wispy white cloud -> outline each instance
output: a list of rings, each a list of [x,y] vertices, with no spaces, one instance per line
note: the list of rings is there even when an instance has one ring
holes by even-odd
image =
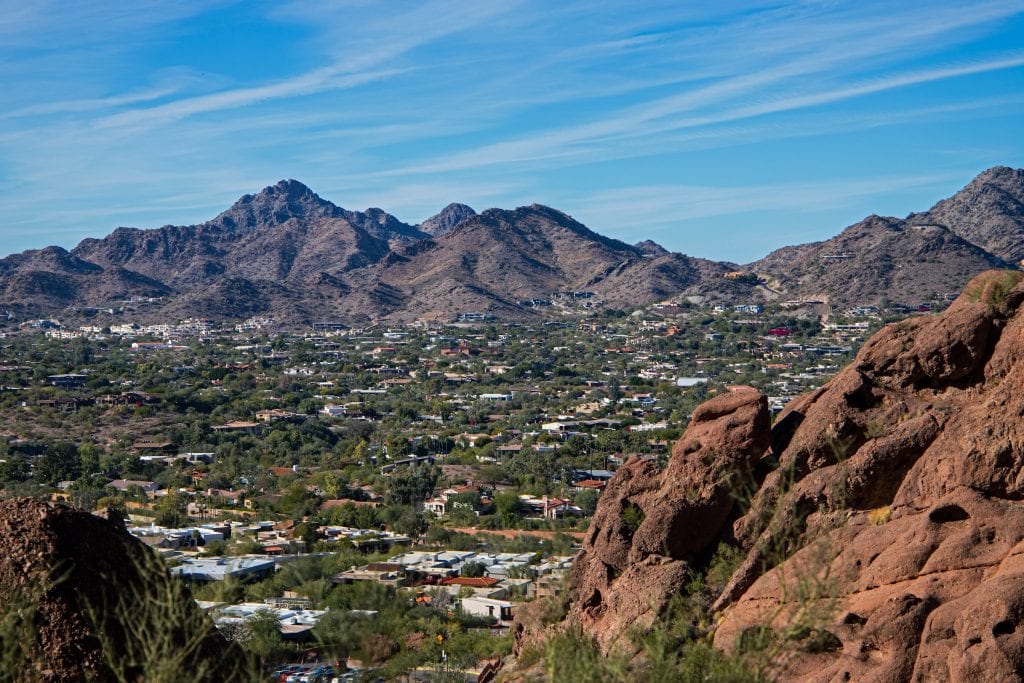
[[[679,119],[652,126],[639,134],[646,135],[658,134],[676,130],[721,124],[773,114],[809,108],[910,86],[975,74],[1024,67],[1024,55],[1012,55],[1004,58],[988,61],[900,74],[873,79],[867,82],[831,90],[782,97],[770,98],[756,104],[729,109],[704,116]],[[635,137],[637,133],[625,133],[622,137]]]
[[[709,5],[660,0],[645,3],[523,0],[402,2],[292,1],[256,6],[219,2],[213,23],[245,15],[270,36],[285,23],[281,45],[260,41],[232,43],[238,61],[174,60],[177,39],[207,50],[209,3],[18,3],[0,0],[0,166],[0,201],[8,231],[52,227],[104,233],[114,221],[149,225],[205,219],[239,195],[290,175],[350,207],[375,203],[415,221],[454,199],[482,206],[551,201],[575,212],[581,184],[613,189],[621,177],[652,188],[663,178],[694,178],[693,164],[732,157],[707,175],[743,173],[735,158],[740,144],[753,153],[777,141],[943,121],[967,132],[966,121],[1019,111],[1024,42],[1004,26],[1020,26],[1024,0],[973,3],[793,2],[737,0]],[[974,156],[932,157],[913,147],[908,154],[964,169],[968,159],[993,160],[996,138],[981,126],[958,139]],[[672,216],[721,211],[726,202],[710,191],[694,206],[654,200],[645,226],[662,229]],[[257,49],[276,56],[272,75],[239,66]],[[846,185],[818,194],[840,203],[870,200]],[[1021,149],[1010,131],[999,140],[1008,156]],[[751,196],[766,207],[779,197],[770,188]],[[796,203],[771,210],[797,212]],[[665,187],[706,187],[676,182]]]
[[[371,71],[353,74],[345,73],[342,67],[324,67],[300,75],[296,77],[270,84],[230,90],[186,98],[152,107],[133,110],[111,115],[98,121],[97,128],[117,128],[164,124],[199,114],[243,107],[274,99],[304,96],[326,91],[352,88],[395,75],[399,70]]]
[[[112,38],[119,40],[147,39],[146,31],[155,27],[167,27],[171,24],[233,3],[238,0],[184,0],[180,2],[166,2],[148,0],[126,3],[119,0],[91,0],[87,2],[65,2],[61,0],[35,0],[29,3],[18,0],[0,0],[0,49],[25,46],[37,50],[58,50],[85,44],[104,44]]]
[[[931,41],[939,34],[1020,11],[1009,5],[1003,5],[967,19],[949,16],[945,21],[926,22],[926,26],[876,37],[872,42],[838,50],[830,46],[825,53],[817,53],[749,73],[743,73],[616,111],[595,121],[540,132],[515,139],[493,143],[438,159],[387,171],[383,175],[448,172],[489,166],[557,159],[572,161],[605,153],[605,158],[615,158],[610,149],[598,150],[593,145],[612,139],[649,137],[685,128],[708,127],[755,117],[807,108],[915,85],[964,76],[1024,66],[1024,55],[1017,53],[988,60],[921,70],[899,71],[841,87],[827,87],[808,93],[804,80],[813,74],[825,74],[827,82],[836,79],[834,69],[840,65],[859,65],[863,60],[892,50],[891,42],[899,39],[905,47],[911,39]],[[722,102],[742,102],[756,97],[759,102],[715,109]],[[788,91],[776,87],[788,82]]]
[[[164,98],[177,92],[180,88],[176,86],[163,86],[108,97],[65,100],[27,106],[0,114],[0,120],[14,118],[44,116],[53,114],[78,113],[115,108],[122,106],[147,102]]]
[[[387,68],[383,65],[424,44],[470,28],[511,8],[515,4],[506,0],[486,3],[467,8],[458,3],[435,1],[398,16],[389,17],[386,28],[361,50],[347,51],[334,62],[276,82],[255,86],[237,88],[181,99],[157,106],[115,114],[98,122],[100,128],[162,124],[200,114],[238,108],[275,99],[302,97],[326,91],[348,89],[411,71],[413,67]]]
[[[663,185],[634,186],[600,191],[575,197],[567,196],[561,198],[577,217],[588,217],[591,225],[598,225],[622,235],[635,230],[641,235],[646,227],[670,224],[700,218],[741,214],[757,211],[791,210],[801,212],[809,212],[842,205],[852,200],[919,187],[931,187],[961,179],[962,174],[949,173],[883,176],[866,179],[773,183],[737,186]]]

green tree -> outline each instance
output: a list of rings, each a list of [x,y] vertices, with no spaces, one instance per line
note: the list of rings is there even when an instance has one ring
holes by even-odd
[[[295,539],[304,541],[307,549],[312,549],[318,540],[318,536],[316,526],[308,522],[301,522],[294,527],[293,534]]]
[[[300,518],[315,513],[319,507],[320,501],[318,497],[308,490],[305,483],[298,481],[291,484],[281,500],[276,504],[276,508],[282,513],[294,518]]]
[[[24,481],[30,475],[31,468],[27,459],[22,455],[15,453],[0,453],[0,482]],[[6,442],[0,440],[0,446],[6,450]]]
[[[486,566],[479,562],[470,561],[463,564],[460,573],[462,577],[483,577],[486,572]]]
[[[435,488],[441,472],[434,466],[419,466],[393,475],[388,481],[387,499],[389,503],[394,503],[407,505],[417,503],[429,497]]]
[[[495,511],[506,528],[515,526],[521,515],[521,503],[518,495],[512,492],[499,492],[494,497],[494,503]]]
[[[59,442],[50,445],[37,462],[36,473],[38,478],[49,484],[55,484],[61,481],[68,481],[77,479],[81,473],[81,463],[78,455],[77,448],[73,443]]]
[[[155,505],[156,517],[154,521],[158,525],[166,527],[175,528],[185,526],[188,520],[186,515],[187,505],[187,501],[181,494],[176,491],[172,491],[160,499]]]
[[[100,472],[100,453],[96,446],[89,441],[85,441],[78,446],[78,455],[80,463],[81,473],[86,476]]]
[[[574,503],[583,510],[586,515],[593,515],[596,510],[599,497],[598,491],[590,489],[579,492],[574,499]]]
[[[280,630],[280,623],[276,613],[269,610],[260,610],[244,622],[248,633],[244,643],[245,648],[256,655],[264,662],[273,661],[283,648],[283,643]]]

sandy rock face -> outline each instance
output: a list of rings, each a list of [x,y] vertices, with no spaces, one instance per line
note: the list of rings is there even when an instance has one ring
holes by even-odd
[[[706,562],[708,549],[723,541],[737,544],[747,553],[715,604],[715,645],[730,652],[745,633],[766,627],[782,638],[796,631],[817,633],[814,647],[794,645],[777,662],[779,679],[807,681],[1024,681],[1024,382],[1024,286],[1021,273],[1000,271],[977,276],[947,312],[887,326],[865,344],[855,361],[826,386],[793,402],[770,429],[761,396],[752,390],[713,399],[698,410],[663,472],[651,463],[631,461],[615,476],[601,502],[575,569],[575,601],[570,615],[606,649],[620,641],[625,628],[650,624],[665,601],[682,588],[687,567]],[[735,485],[745,478],[757,491],[736,520]]]
[[[574,563],[574,582],[578,589],[570,619],[578,622],[608,648],[631,626],[646,627],[684,579],[690,562],[708,550],[727,522],[735,502],[733,494],[736,483],[749,477],[755,462],[768,448],[769,418],[765,396],[750,388],[715,398],[696,410],[688,430],[674,447],[668,467],[662,471],[655,462],[633,459],[622,466],[603,495],[583,551]]]
[[[1024,603],[1024,563],[1020,556],[1024,534],[1024,504],[990,498],[963,486],[939,500],[930,509],[877,525],[864,514],[854,516],[842,527],[814,540],[779,567],[759,578],[725,614],[715,636],[718,645],[730,650],[746,629],[765,624],[780,632],[798,625],[802,614],[812,614],[815,628],[822,628],[835,638],[835,648],[814,654],[801,651],[784,663],[786,680],[827,681],[898,681],[973,680],[982,670],[997,674],[996,680],[1016,680],[1017,662],[1024,653],[1016,635]],[[786,600],[803,589],[804,596]]]

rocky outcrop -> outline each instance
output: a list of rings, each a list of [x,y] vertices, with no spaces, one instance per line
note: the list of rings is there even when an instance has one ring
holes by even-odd
[[[781,681],[927,681],[1024,680],[1024,397],[1024,274],[997,270],[976,277],[946,313],[890,324],[864,345],[854,362],[824,387],[793,402],[769,430],[761,396],[751,389],[713,399],[698,409],[665,470],[637,459],[627,463],[607,487],[576,565],[574,602],[569,615],[607,651],[622,641],[628,626],[649,624],[671,595],[683,589],[686,568],[706,562],[708,550],[723,542],[737,545],[746,554],[712,607],[715,645],[733,652],[755,632],[778,644],[773,665]],[[746,481],[757,492],[747,500],[741,493]]]
[[[418,229],[432,236],[437,237],[453,231],[463,222],[477,215],[475,211],[468,205],[457,203],[451,203],[445,207],[437,214],[425,220],[419,225]]]
[[[661,471],[656,462],[634,458],[621,467],[603,495],[581,553],[574,564],[574,581],[578,595],[569,619],[580,624],[606,648],[626,633],[629,627],[648,627],[671,595],[680,587],[692,562],[701,557],[721,531],[735,505],[737,484],[750,479],[754,464],[768,446],[769,416],[765,397],[749,388],[710,400],[695,411],[688,431],[675,446],[668,467]]]
[[[215,629],[211,620],[201,612],[182,583],[169,575],[161,559],[126,532],[118,518],[106,519],[72,508],[25,499],[0,501],[0,680],[75,681],[134,681],[153,680],[248,681],[253,673],[238,646],[230,645]]]
[[[832,645],[820,652],[798,649],[783,663],[781,679],[810,681],[975,681],[989,675],[1000,681],[1021,680],[1024,645],[1018,632],[1024,612],[1024,505],[960,486],[919,512],[901,514],[884,523],[873,522],[869,514],[854,514],[839,528],[816,539],[777,568],[758,579],[725,614],[715,636],[717,644],[731,650],[749,629],[767,626],[784,635],[802,627],[818,629]]]
[[[646,255],[651,256],[658,256],[670,253],[663,247],[652,240],[643,240],[633,245],[637,250]]]

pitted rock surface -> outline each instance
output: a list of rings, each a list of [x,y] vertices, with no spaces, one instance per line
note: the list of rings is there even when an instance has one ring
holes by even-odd
[[[737,544],[746,554],[712,607],[715,645],[731,652],[745,632],[766,626],[781,634],[798,626],[810,613],[826,647],[792,647],[777,659],[775,672],[781,681],[1024,681],[1024,389],[1024,273],[992,270],[975,278],[945,313],[889,324],[864,344],[856,359],[825,386],[793,401],[770,428],[764,398],[752,388],[713,399],[699,408],[663,471],[651,462],[631,460],[616,474],[602,498],[574,571],[574,600],[566,623],[579,623],[606,652],[623,643],[629,626],[647,627],[674,593],[682,591],[689,568],[699,569],[720,542]],[[743,484],[756,491],[742,509],[736,504]]]
[[[603,494],[583,549],[573,566],[576,601],[569,618],[581,624],[607,648],[631,626],[648,627],[674,590],[684,581],[690,562],[705,552],[727,523],[736,501],[733,492],[738,482],[749,480],[755,463],[768,448],[769,418],[766,398],[754,389],[745,388],[706,402],[696,410],[684,436],[675,444],[668,466],[662,471],[655,462],[633,458],[622,466]]]

